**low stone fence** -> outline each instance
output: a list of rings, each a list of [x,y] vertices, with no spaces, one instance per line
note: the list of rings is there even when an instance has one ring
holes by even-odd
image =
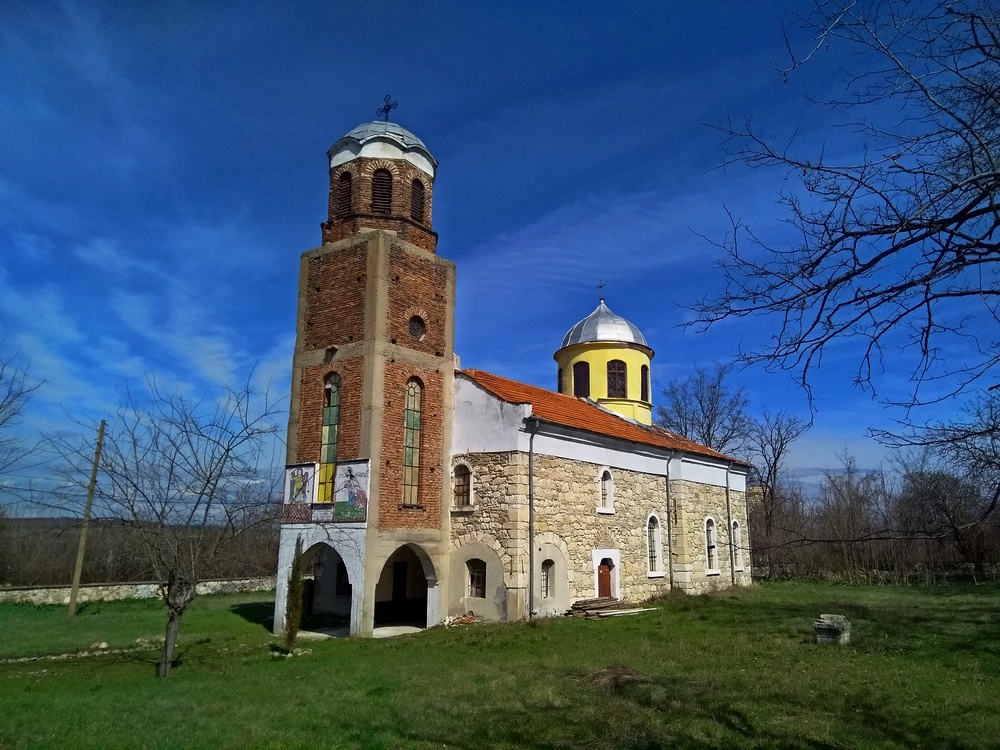
[[[107,601],[129,599],[160,598],[160,586],[157,582],[137,583],[87,584],[79,586],[77,602]],[[57,605],[69,603],[71,586],[53,587],[0,588],[0,603],[22,603],[40,605]],[[204,594],[261,591],[273,590],[275,586],[275,576],[245,579],[208,580],[197,584],[197,594]]]

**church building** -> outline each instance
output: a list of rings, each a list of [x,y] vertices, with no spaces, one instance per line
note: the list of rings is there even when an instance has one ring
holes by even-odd
[[[596,309],[569,329],[555,355],[556,392],[475,369],[461,369],[454,351],[456,264],[437,255],[432,219],[436,160],[421,140],[394,122],[374,121],[355,128],[329,149],[329,206],[320,246],[301,255],[274,630],[283,632],[288,577],[298,541],[304,552],[307,613],[338,615],[350,623],[350,635],[366,636],[382,624],[436,625],[447,617],[472,612],[486,620],[503,621],[561,614],[577,600],[609,597],[636,603],[675,589],[691,594],[750,582],[745,496],[747,464],[652,425],[651,348],[637,327],[600,301]]]

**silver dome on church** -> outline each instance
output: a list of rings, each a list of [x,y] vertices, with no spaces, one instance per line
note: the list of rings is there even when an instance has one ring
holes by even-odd
[[[597,308],[589,315],[574,325],[565,335],[562,342],[561,349],[577,344],[593,342],[609,342],[635,344],[650,349],[649,345],[643,335],[635,325],[623,317],[616,314],[609,309],[601,298]]]
[[[376,120],[358,126],[341,138],[334,146],[335,149],[342,141],[353,140],[363,144],[368,141],[377,138],[387,138],[395,141],[405,148],[419,147],[427,152],[427,148],[423,141],[398,123]]]

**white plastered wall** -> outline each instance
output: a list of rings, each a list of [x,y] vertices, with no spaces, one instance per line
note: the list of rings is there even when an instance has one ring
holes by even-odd
[[[273,633],[279,635],[284,633],[287,586],[297,539],[301,537],[303,551],[317,544],[326,544],[335,549],[344,562],[352,588],[350,635],[360,635],[363,631],[363,598],[365,585],[364,566],[365,528],[359,524],[342,525],[322,524],[285,524],[281,528],[277,571]]]

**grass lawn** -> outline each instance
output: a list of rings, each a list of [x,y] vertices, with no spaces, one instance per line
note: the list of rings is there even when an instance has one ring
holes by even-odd
[[[1000,588],[993,586],[938,588],[858,588],[778,583],[726,596],[666,599],[650,614],[597,621],[561,619],[504,625],[471,625],[382,640],[338,640],[301,644],[311,652],[290,659],[271,657],[278,642],[266,630],[271,602],[258,595],[224,595],[198,598],[181,623],[180,664],[166,681],[154,678],[155,650],[73,659],[0,664],[0,748],[432,748],[844,748],[1000,748]],[[0,659],[73,650],[103,641],[114,647],[160,636],[165,618],[162,606],[151,601],[86,605],[75,619],[67,618],[65,608],[0,605]],[[846,614],[855,626],[851,645],[841,647],[812,644],[811,621],[824,612]]]

